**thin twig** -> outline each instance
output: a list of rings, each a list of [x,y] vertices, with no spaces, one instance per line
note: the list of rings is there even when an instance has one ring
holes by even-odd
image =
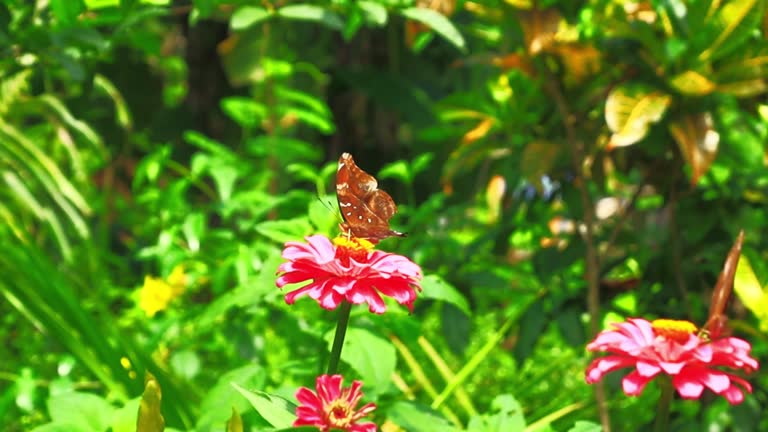
[[[578,139],[574,126],[575,120],[571,114],[566,101],[555,79],[546,66],[540,68],[544,73],[546,78],[544,84],[554,101],[562,120],[569,146],[572,151],[572,162],[576,177],[574,183],[579,191],[581,203],[584,211],[583,220],[585,228],[583,235],[586,249],[586,276],[588,284],[587,306],[590,317],[590,331],[593,336],[599,332],[600,313],[599,284],[598,278],[599,270],[599,262],[595,244],[594,227],[594,206],[588,191],[583,170],[584,152],[584,146],[582,141]],[[597,382],[595,386],[595,395],[603,431],[610,432],[610,419],[607,407],[605,389],[602,382]]]

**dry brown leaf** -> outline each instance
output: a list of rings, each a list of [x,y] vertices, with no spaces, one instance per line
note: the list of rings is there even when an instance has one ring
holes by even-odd
[[[715,158],[719,143],[719,134],[714,130],[711,116],[709,112],[692,115],[687,115],[681,119],[670,122],[670,131],[678,145],[683,156],[691,168],[691,184],[696,185],[698,181],[708,170]]]

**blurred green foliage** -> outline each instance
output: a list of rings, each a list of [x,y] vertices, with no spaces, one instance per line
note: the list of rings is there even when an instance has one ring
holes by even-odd
[[[265,430],[290,424],[295,388],[311,385],[324,368],[336,317],[307,299],[287,307],[274,283],[283,243],[314,233],[338,234],[333,181],[338,156],[346,150],[392,194],[400,209],[392,225],[410,236],[383,242],[381,248],[410,256],[428,275],[413,316],[393,304],[383,316],[372,316],[362,307],[354,308],[341,368],[347,377],[364,380],[365,400],[378,403],[373,420],[391,430],[423,431],[600,430],[594,389],[584,384],[585,344],[595,329],[626,316],[667,317],[705,323],[713,283],[740,228],[747,234],[730,317],[735,333],[750,340],[759,359],[767,353],[768,163],[768,44],[765,0],[544,1],[510,0],[325,0],[319,1],[7,0],[0,5],[0,203],[1,272],[0,425],[6,431],[98,431],[163,430]],[[699,401],[674,401],[673,430],[766,430],[767,375],[750,376],[755,392],[736,408],[710,395]],[[652,424],[658,390],[651,385],[639,399],[623,396],[617,375],[606,382],[608,411],[616,430],[645,430]],[[151,288],[169,293],[159,301]]]

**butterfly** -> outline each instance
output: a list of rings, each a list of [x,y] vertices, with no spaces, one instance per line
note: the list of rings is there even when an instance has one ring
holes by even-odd
[[[741,252],[744,235],[743,229],[741,230],[734,244],[729,252],[721,272],[716,283],[712,297],[708,319],[702,329],[706,331],[709,337],[713,339],[728,332],[727,323],[727,316],[725,313],[726,306],[731,296],[735,274]]]
[[[366,239],[375,243],[382,239],[394,236],[405,237],[405,233],[392,230],[389,226],[389,221],[397,211],[397,207],[391,196],[386,192],[377,188],[377,180],[357,166],[352,156],[345,152],[339,158],[336,180],[336,190],[339,207],[344,221],[340,226],[343,232],[348,236]]]

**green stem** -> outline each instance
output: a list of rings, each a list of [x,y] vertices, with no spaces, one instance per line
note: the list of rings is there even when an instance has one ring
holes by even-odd
[[[344,301],[341,305],[339,312],[338,321],[331,352],[327,372],[328,375],[332,375],[337,373],[342,349],[349,320],[352,305],[350,302]]]
[[[667,431],[669,430],[669,420],[670,408],[674,393],[674,388],[672,384],[671,379],[663,375],[658,381],[661,390],[657,410],[657,414],[654,427],[654,431],[658,432]]]

